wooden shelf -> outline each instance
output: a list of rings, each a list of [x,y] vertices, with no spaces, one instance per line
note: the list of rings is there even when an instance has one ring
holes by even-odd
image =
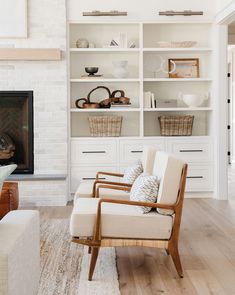
[[[49,61],[49,60],[53,61],[57,60],[61,60],[61,53],[60,49],[56,48],[0,48],[0,60],[13,60],[38,61]]]
[[[152,112],[156,111],[154,112],[169,111],[175,111],[188,112],[197,111],[195,112],[202,111],[212,111],[213,109],[209,107],[190,107],[192,108],[188,107],[176,107],[174,108],[145,108],[144,111],[147,112]]]

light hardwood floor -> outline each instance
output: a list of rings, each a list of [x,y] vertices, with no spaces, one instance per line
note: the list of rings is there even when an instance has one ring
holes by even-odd
[[[171,259],[163,250],[144,248],[117,248],[117,261],[121,294],[124,295],[145,295],[156,294],[179,295],[205,295],[209,294],[224,295],[235,295],[235,202],[218,201],[211,199],[186,199],[184,208],[180,240],[180,250],[184,274],[184,278],[180,279],[177,275]],[[43,217],[52,218],[69,218],[71,210],[71,206],[57,208],[39,208]]]
[[[167,256],[164,251],[136,248],[130,249],[117,249],[118,263],[120,286],[122,295],[136,295],[165,294],[176,295],[184,294],[191,295],[224,294],[231,295],[235,295],[235,202],[218,201],[210,199],[187,199],[184,206],[182,227],[180,241],[180,250],[184,274],[183,280],[178,277],[170,257]]]

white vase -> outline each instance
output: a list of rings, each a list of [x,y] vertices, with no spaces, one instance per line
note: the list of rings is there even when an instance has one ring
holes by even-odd
[[[113,71],[113,76],[116,78],[124,78],[128,77],[128,68],[127,70],[128,61],[113,61],[114,70]]]

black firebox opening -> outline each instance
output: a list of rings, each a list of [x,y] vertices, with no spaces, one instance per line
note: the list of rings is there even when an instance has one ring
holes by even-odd
[[[34,174],[34,149],[33,145],[34,141],[33,126],[33,91],[0,91],[0,165],[17,164],[17,169],[13,172],[16,174]]]

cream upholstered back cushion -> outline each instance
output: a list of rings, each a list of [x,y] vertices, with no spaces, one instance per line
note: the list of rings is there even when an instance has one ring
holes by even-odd
[[[157,152],[154,163],[153,174],[158,177],[159,183],[159,189],[158,194],[157,203],[168,204],[174,204],[177,200],[180,183],[182,172],[183,167],[185,163],[181,160],[176,158],[172,155],[168,154],[164,152]],[[172,210],[158,209],[157,212],[164,214],[173,214]]]
[[[154,162],[155,158],[155,155],[157,151],[157,149],[151,146],[144,146],[143,151],[142,157],[141,160],[143,168],[144,173],[147,174],[152,175],[153,171]]]

